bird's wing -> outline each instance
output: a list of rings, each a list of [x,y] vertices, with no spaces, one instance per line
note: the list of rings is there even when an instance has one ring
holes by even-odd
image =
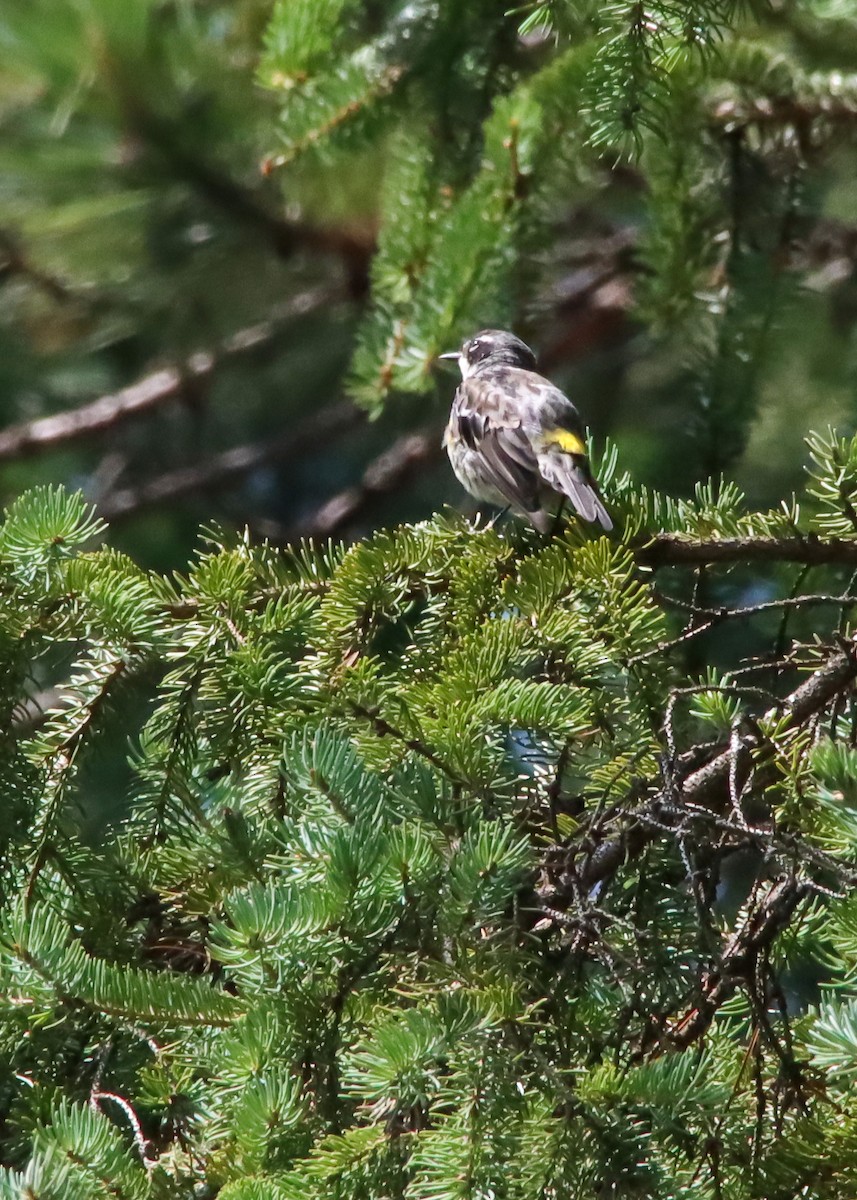
[[[511,504],[529,514],[532,519],[543,508],[545,486],[566,497],[580,518],[599,523],[604,530],[611,530],[612,522],[602,501],[586,455],[585,430],[576,408],[560,390],[537,373],[504,366],[465,380],[458,389],[453,410],[463,444],[480,452],[481,465],[489,484]]]
[[[457,420],[459,436],[466,446],[480,453],[482,466],[490,484],[514,506],[531,514],[541,507],[539,466],[537,457],[514,406],[503,387],[485,378],[470,378],[460,385],[455,398],[454,415]]]
[[[604,505],[587,459],[584,455],[574,454],[554,445],[548,445],[537,457],[542,476],[554,489],[567,497],[578,514],[587,521],[598,522],[605,531],[612,529],[613,525]]]
[[[529,431],[540,472],[547,483],[558,492],[566,496],[579,516],[588,521],[598,522],[605,531],[612,529],[612,522],[602,501],[586,455],[586,435],[583,423],[574,405],[558,388],[540,376],[531,373],[533,391],[538,393],[539,405],[539,427]]]

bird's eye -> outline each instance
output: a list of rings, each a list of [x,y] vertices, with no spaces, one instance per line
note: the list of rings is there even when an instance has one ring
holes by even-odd
[[[478,353],[482,348],[482,343],[478,340],[473,340],[470,344],[469,349],[471,353]]]

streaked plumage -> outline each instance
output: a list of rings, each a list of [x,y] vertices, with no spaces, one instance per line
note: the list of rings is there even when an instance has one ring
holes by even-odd
[[[565,497],[579,516],[608,530],[613,526],[602,501],[585,453],[585,430],[576,408],[560,390],[535,371],[535,357],[528,346],[511,333],[485,329],[464,343],[460,352],[440,356],[458,359],[463,379],[455,394],[444,440],[455,474],[466,489],[478,499],[517,511],[544,533],[551,529],[557,508]]]

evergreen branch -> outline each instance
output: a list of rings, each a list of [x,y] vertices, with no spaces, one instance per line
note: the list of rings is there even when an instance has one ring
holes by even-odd
[[[725,947],[716,964],[703,973],[700,990],[701,994],[694,1006],[685,1016],[670,1025],[661,1043],[661,1050],[667,1046],[683,1049],[703,1036],[711,1024],[717,1012],[741,984],[752,981],[759,958],[768,951],[776,938],[788,925],[797,907],[811,892],[811,885],[790,875],[771,884],[761,901],[753,907],[739,927],[728,939]]]
[[[53,414],[0,431],[0,462],[45,452],[112,427],[124,421],[153,411],[168,401],[182,397],[188,389],[208,378],[224,363],[258,351],[271,345],[281,331],[281,326],[292,319],[335,301],[340,295],[338,291],[323,287],[299,295],[282,306],[271,320],[239,331],[227,339],[216,349],[194,353],[180,367],[168,367],[150,374],[133,384],[67,412]]]
[[[634,666],[658,656],[676,649],[704,634],[714,628],[719,623],[719,619],[711,618],[702,623],[687,627],[678,635],[632,657],[628,661],[628,666]]]
[[[33,901],[37,880],[52,851],[51,841],[65,795],[66,785],[78,752],[116,685],[125,673],[128,664],[124,658],[119,657],[100,665],[101,671],[93,670],[92,681],[98,684],[97,691],[81,709],[79,718],[70,722],[70,727],[59,744],[50,746],[51,765],[46,787],[47,801],[40,815],[36,837],[36,848],[24,891],[24,909],[28,911]]]
[[[235,1200],[516,1195],[786,1196],[844,1191],[854,1173],[857,1004],[846,993],[857,959],[857,439],[813,435],[807,500],[752,514],[734,484],[715,479],[678,501],[634,485],[611,449],[594,471],[627,523],[625,536],[595,537],[579,523],[550,539],[438,514],[347,545],[282,549],[212,530],[181,575],[149,571],[114,546],[88,552],[100,529],[84,502],[44,488],[10,506],[0,537],[0,649],[10,727],[22,693],[48,687],[79,659],[55,713],[27,744],[13,728],[0,751],[6,819],[0,833],[0,1163],[0,1198],[215,1194]],[[28,242],[0,276],[50,361],[12,363],[6,373],[23,396],[29,375],[81,369],[80,353],[112,356],[104,337],[144,344],[168,292],[193,314],[228,275],[280,257],[294,277],[336,276],[340,301],[363,294],[379,208],[371,310],[351,367],[355,399],[377,410],[388,395],[431,393],[433,357],[476,328],[530,318],[543,364],[589,356],[617,331],[636,362],[630,389],[651,399],[648,432],[680,412],[708,431],[712,462],[732,460],[759,402],[783,416],[838,409],[853,307],[854,231],[818,213],[843,207],[837,145],[857,114],[857,77],[849,76],[857,16],[823,0],[784,18],[752,0],[523,0],[537,37],[522,39],[517,15],[489,0],[358,5],[357,0],[276,0],[258,80],[281,98],[277,150],[288,160],[288,207],[253,171],[254,127],[242,98],[260,25],[228,5],[70,4],[54,29],[48,0],[11,0],[14,69],[24,62],[24,142],[12,151],[14,205],[29,202],[22,169],[55,104],[73,139],[38,159]],[[335,388],[308,413],[217,447],[94,480],[113,519],[232,481],[357,426]],[[309,509],[308,533],[357,529],[441,453],[428,406]],[[60,309],[65,262],[116,281],[132,248],[133,288]],[[209,392],[222,334],[207,334],[213,354],[142,362],[175,367],[164,399]],[[829,997],[789,1028],[784,973],[823,960]],[[787,361],[825,323],[836,319],[802,390]],[[675,332],[643,343],[621,329],[634,277],[636,324]],[[30,904],[12,899],[42,845],[47,857]],[[315,314],[296,331],[308,362],[327,323]],[[90,428],[128,430],[115,406]],[[0,455],[0,464],[41,448],[38,436]],[[615,160],[636,141],[643,153],[629,174]],[[544,274],[565,285],[531,305]],[[102,308],[122,317],[89,337]],[[588,240],[569,252],[568,217]],[[696,392],[697,404],[675,404],[675,386]],[[161,404],[157,389],[126,416]],[[743,863],[758,877],[746,898]]]
[[[412,738],[382,717],[376,709],[352,702],[349,707],[355,715],[369,722],[374,732],[381,738],[390,737],[399,742],[418,756],[431,764],[457,787],[468,787],[467,781],[460,776],[427,744],[419,738]]]
[[[78,939],[71,937],[54,913],[28,922],[24,936],[6,934],[4,940],[19,960],[56,991],[59,1000],[72,1006],[81,1006],[120,1021],[140,1022],[146,1020],[177,1026],[227,1028],[240,1016],[245,1007],[239,999],[200,980],[165,972],[157,972],[110,962],[90,955]],[[57,940],[41,943],[41,936],[46,928]],[[26,1001],[26,988],[18,987],[17,996]]]
[[[124,420],[152,410],[167,401],[181,396],[191,380],[205,378],[213,372],[215,360],[211,354],[199,353],[191,357],[181,369],[167,368],[153,373],[134,384],[68,412],[56,414],[6,429],[0,435],[0,460],[7,460],[45,451],[111,427]]]
[[[289,165],[302,154],[321,143],[372,103],[392,93],[405,73],[405,69],[399,64],[389,64],[376,76],[367,80],[363,92],[358,96],[351,96],[340,106],[330,113],[324,121],[291,145],[287,151],[267,156],[261,164],[262,174],[267,175]]]
[[[787,537],[742,537],[693,539],[670,533],[657,535],[643,545],[633,548],[634,557],[639,565],[655,569],[668,566],[693,566],[713,564],[734,564],[752,562],[795,562],[813,566],[832,564],[857,564],[857,538],[840,538],[820,539],[815,534]]]
[[[98,502],[98,510],[108,521],[131,516],[142,510],[172,501],[187,494],[229,485],[265,463],[290,461],[309,451],[323,439],[328,441],[344,435],[365,417],[363,413],[346,400],[330,404],[311,414],[283,435],[234,447],[211,456],[200,462],[169,471],[136,486],[117,490]]]
[[[620,867],[641,854],[665,828],[675,829],[688,806],[703,808],[716,815],[728,810],[730,800],[730,778],[737,774],[746,777],[753,752],[765,743],[759,727],[764,721],[781,720],[785,711],[784,730],[795,730],[822,711],[836,698],[851,689],[857,676],[857,645],[853,641],[835,653],[801,685],[769,711],[754,729],[740,734],[732,745],[718,747],[704,764],[697,766],[693,752],[678,762],[676,775],[691,768],[684,778],[671,779],[665,789],[643,782],[634,788],[634,796],[654,792],[653,796],[637,809],[618,806],[606,820],[612,822],[629,822],[619,835],[597,842],[598,830],[589,829],[589,844],[579,876],[585,891],[612,877]],[[772,776],[763,769],[757,773],[756,782],[760,786]],[[555,895],[547,901],[552,907],[561,908],[563,903]]]
[[[159,837],[163,837],[172,798],[172,792],[176,787],[176,775],[186,764],[195,741],[194,709],[203,674],[202,666],[198,663],[172,697],[172,708],[167,735],[164,739],[167,749],[160,762],[160,775],[157,779],[149,804],[142,815],[146,830],[141,831],[140,843],[145,849],[156,843]]]

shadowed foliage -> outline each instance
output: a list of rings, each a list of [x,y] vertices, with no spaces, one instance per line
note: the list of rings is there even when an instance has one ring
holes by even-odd
[[[850,1200],[857,1186],[857,921],[853,896],[857,875],[857,440],[827,427],[852,420],[856,20],[842,4],[568,3],[433,2],[8,0],[0,17],[0,179],[2,183],[0,453],[8,502],[0,534],[0,783],[0,1200],[619,1200]],[[437,510],[456,493],[438,443],[453,384],[432,374],[435,356],[481,325],[515,326],[593,422],[592,459],[615,529],[606,537],[572,523],[550,535]]]

